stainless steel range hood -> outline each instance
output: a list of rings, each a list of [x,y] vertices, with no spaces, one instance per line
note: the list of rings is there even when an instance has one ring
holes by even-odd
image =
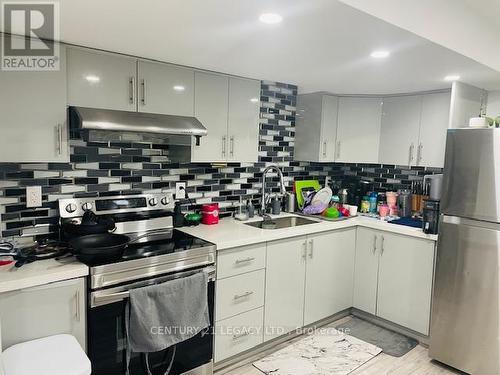
[[[121,141],[148,142],[168,144],[175,144],[190,145],[192,137],[196,137],[197,145],[199,142],[199,138],[207,134],[206,128],[194,117],[167,115],[91,108],[79,107],[70,107],[70,119],[73,124],[72,127],[77,127],[84,135],[87,140],[94,141]]]

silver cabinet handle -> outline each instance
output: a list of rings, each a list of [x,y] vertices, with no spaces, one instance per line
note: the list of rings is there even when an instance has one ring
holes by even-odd
[[[234,300],[237,300],[251,296],[254,292],[252,291],[248,291],[244,293],[239,295],[234,295]]]
[[[423,148],[423,144],[421,143],[419,143],[417,151],[417,163],[419,166],[421,162],[423,157],[422,156]]]
[[[377,236],[376,233],[373,237],[373,244],[372,253],[375,254],[377,249]]]
[[[134,104],[135,102],[135,77],[130,77],[129,80],[129,102],[130,104]]]
[[[327,141],[323,141],[323,157],[326,157],[327,145]]]
[[[145,79],[141,79],[141,92],[142,90],[141,104],[144,106],[146,103],[146,83]]]
[[[231,136],[230,139],[230,156],[233,157],[234,157],[234,136]]]
[[[312,238],[310,241],[309,239],[309,258],[312,259],[313,257],[314,246],[314,242]]]
[[[247,331],[246,331],[244,332],[243,332],[239,334],[234,334],[232,338],[234,339],[232,340],[236,340],[247,336],[251,333]]]
[[[408,166],[411,166],[411,164],[413,160],[414,144],[415,143],[411,143],[410,147],[409,148],[409,161]]]
[[[80,313],[80,292],[78,289],[75,294],[75,300],[76,298],[75,305],[76,310],[75,315],[75,320],[78,322],[80,322],[81,318]]]
[[[56,130],[57,132],[57,154],[60,155],[62,154],[62,126],[61,124],[57,124]]]
[[[222,136],[222,157],[225,158],[226,156],[226,136]]]
[[[305,261],[307,257],[307,241],[308,240],[304,241],[302,245],[303,245],[302,256],[302,257]]]
[[[235,262],[236,266],[237,265],[244,263],[247,263],[252,261],[256,259],[253,257],[249,257],[247,258],[241,259],[237,259]]]
[[[341,141],[339,141],[341,140],[337,141],[337,159],[339,159],[341,155]]]
[[[385,249],[384,248],[384,243],[385,239],[383,235],[381,237],[381,255],[383,255]]]

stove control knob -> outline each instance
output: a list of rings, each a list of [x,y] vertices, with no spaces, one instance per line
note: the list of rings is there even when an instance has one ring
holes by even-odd
[[[169,197],[166,196],[162,198],[161,201],[162,205],[167,205],[171,202],[170,201]]]
[[[156,206],[158,204],[158,200],[156,198],[153,198],[149,199],[149,205],[152,206]]]
[[[74,213],[77,209],[77,208],[76,204],[72,203],[68,204],[65,208],[66,212],[70,213]]]
[[[93,207],[92,204],[93,203],[87,202],[83,204],[82,207],[83,210],[86,211],[92,210]]]

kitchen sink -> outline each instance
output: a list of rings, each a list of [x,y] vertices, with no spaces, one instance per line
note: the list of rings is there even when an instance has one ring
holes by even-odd
[[[279,218],[275,218],[271,219],[267,218],[265,220],[247,223],[244,224],[247,225],[263,229],[280,229],[318,223],[318,221],[308,219],[301,217],[283,217]]]

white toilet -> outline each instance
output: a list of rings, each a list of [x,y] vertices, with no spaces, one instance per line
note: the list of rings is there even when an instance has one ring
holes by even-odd
[[[0,354],[0,374],[7,375],[91,375],[91,365],[90,361],[73,335],[60,334],[17,344],[8,348]]]

